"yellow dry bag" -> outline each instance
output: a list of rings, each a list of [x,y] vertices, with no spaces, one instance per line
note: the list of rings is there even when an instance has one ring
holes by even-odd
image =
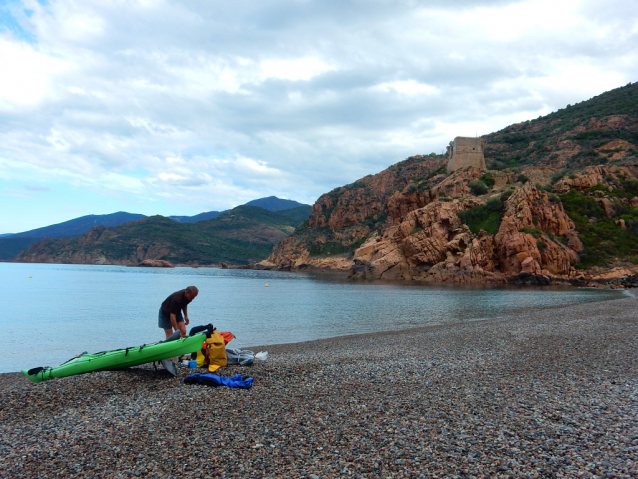
[[[208,366],[209,371],[212,372],[219,368],[227,365],[227,358],[225,348],[225,342],[223,337],[215,329],[205,341],[201,350],[197,352],[196,360],[197,362],[197,367],[201,367]]]

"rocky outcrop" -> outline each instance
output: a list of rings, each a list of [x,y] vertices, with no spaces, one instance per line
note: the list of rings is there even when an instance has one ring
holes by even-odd
[[[527,183],[521,188],[515,191],[505,203],[504,216],[498,232],[495,237],[496,254],[499,259],[499,269],[503,274],[514,275],[524,272],[533,274],[544,273],[555,275],[562,274],[569,274],[571,265],[579,260],[578,252],[583,248],[578,238],[574,225],[564,211],[561,204],[550,201],[546,193]],[[568,241],[567,246],[559,241],[554,241],[554,237],[565,237]],[[530,232],[535,230],[537,238]]]
[[[596,280],[603,280],[618,279],[632,275],[632,270],[622,267],[615,267],[608,271],[597,275],[593,275],[591,279]]]
[[[353,260],[344,255],[316,256],[311,255],[309,250],[298,244],[298,240],[294,237],[289,237],[277,244],[274,248],[269,258],[256,264],[254,269],[267,270],[296,271],[348,271],[354,264]]]
[[[325,194],[313,208],[313,225],[297,230],[294,235],[276,245],[268,260],[257,264],[256,268],[298,271],[349,270],[349,277],[357,278],[465,282],[515,282],[541,284],[562,280],[573,281],[582,273],[573,268],[580,260],[583,244],[574,223],[566,213],[559,197],[530,182],[522,183],[508,174],[506,184],[500,191],[478,197],[472,193],[471,182],[484,177],[485,172],[474,168],[464,168],[446,176],[433,172],[427,178],[427,188],[421,188],[422,180],[415,178],[401,189],[375,196],[374,206],[357,197],[356,190],[352,188],[342,191],[344,199]],[[626,166],[591,166],[560,180],[553,190],[558,193],[576,190],[597,201],[607,218],[615,218],[627,212],[638,201],[624,193],[618,194],[613,191],[636,180]],[[472,232],[461,218],[460,212],[472,210],[487,203],[491,198],[502,197],[503,204],[499,228],[493,235],[481,230]],[[617,218],[614,225],[629,232],[630,223],[623,218]],[[550,168],[538,168],[537,175],[546,177],[554,174]],[[367,185],[385,183],[373,177],[367,179]],[[590,215],[590,224],[601,219]],[[380,221],[375,225],[369,222],[370,217]],[[593,281],[585,275],[582,280]]]
[[[638,275],[628,275],[628,276],[620,278],[620,279],[619,283],[621,287],[630,288],[638,288]]]
[[[297,229],[293,235],[276,244],[267,260],[262,261],[255,266],[259,269],[301,270],[330,270],[347,271],[354,263],[351,253],[366,239],[383,229],[388,223],[393,221],[393,216],[425,204],[432,200],[432,195],[427,187],[419,191],[416,185],[435,184],[446,175],[436,175],[437,170],[443,171],[445,167],[445,158],[441,155],[422,156],[418,155],[396,164],[378,174],[364,177],[351,184],[334,190],[321,196],[313,206],[306,226]],[[397,192],[406,191],[405,195],[394,201]],[[399,210],[395,211],[395,205]]]
[[[252,263],[245,265],[230,265],[224,262],[222,262],[219,266],[223,269],[259,269],[261,268],[256,268],[254,263]]]
[[[632,177],[631,171],[624,167],[614,167],[595,166],[586,168],[579,173],[564,177],[553,185],[553,191],[557,193],[566,193],[571,189],[575,189],[580,191],[584,191],[596,185],[604,185],[612,188],[618,187],[620,179]]]
[[[455,200],[450,202],[436,201],[408,213],[401,221],[385,230],[382,236],[371,238],[354,253],[355,265],[351,270],[350,276],[355,278],[400,279],[471,282],[476,281],[492,281],[501,282],[505,280],[495,270],[493,237],[485,235],[474,236],[462,222],[456,213],[481,203],[477,200]]]
[[[552,203],[546,194],[527,184],[513,193],[505,203],[503,217],[498,233],[492,236],[484,232],[474,235],[458,216],[458,212],[484,203],[478,199],[457,199],[450,202],[436,201],[408,213],[396,224],[385,229],[382,235],[369,239],[354,254],[355,265],[351,271],[350,277],[385,279],[409,279],[439,281],[484,282],[505,282],[505,278],[523,273],[535,275],[569,275],[572,263],[579,260],[577,251],[582,247],[578,241],[574,225],[564,212],[560,204]],[[554,240],[556,236],[575,239],[570,246]],[[539,238],[530,233],[525,231],[533,231]]]
[[[386,200],[397,191],[401,191],[410,184],[412,180],[425,176],[444,165],[446,160],[441,156],[422,156],[418,155],[391,167],[376,175],[370,175],[360,179],[349,185],[336,189],[329,193],[322,195],[313,206],[308,222],[310,228],[319,228],[328,227],[334,231],[342,231],[352,226],[364,223],[367,219],[386,211]]]
[[[616,205],[610,199],[606,198],[602,198],[600,201],[601,205],[603,208],[605,212],[605,216],[608,218],[612,218],[616,216]]]
[[[146,259],[142,261],[136,266],[141,267],[148,267],[169,268],[173,268],[174,266],[173,264],[167,261],[163,260],[150,259]]]

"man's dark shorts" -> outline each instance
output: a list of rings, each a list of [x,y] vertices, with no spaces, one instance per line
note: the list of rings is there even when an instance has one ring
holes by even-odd
[[[170,319],[170,315],[164,312],[160,306],[158,317],[158,324],[160,328],[165,329],[172,329],[172,325]],[[181,311],[176,314],[176,323],[184,322],[183,316]]]

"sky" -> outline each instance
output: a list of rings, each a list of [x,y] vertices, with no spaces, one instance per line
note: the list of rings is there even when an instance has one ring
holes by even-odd
[[[638,80],[638,11],[633,0],[429,0],[263,0],[205,1],[119,0],[0,0],[0,234],[21,232],[91,214],[105,214],[121,211],[151,215],[190,215],[229,208],[270,195],[311,204],[324,193],[417,154],[442,153],[453,137],[483,135],[548,113]]]

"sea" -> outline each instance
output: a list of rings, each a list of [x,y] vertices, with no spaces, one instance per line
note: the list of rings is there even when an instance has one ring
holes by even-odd
[[[618,299],[630,293],[622,291],[550,286],[543,287],[350,280],[340,275],[181,267],[163,269],[115,266],[0,263],[0,374],[41,366],[56,366],[82,352],[90,353],[156,342],[165,338],[157,318],[160,305],[169,294],[191,285],[199,287],[199,295],[189,306],[190,327],[212,323],[221,331],[230,331],[237,337],[229,344],[236,348],[267,351],[269,345],[314,340],[354,334],[407,329],[425,326],[492,319],[534,308],[542,318],[543,310],[552,307]]]

